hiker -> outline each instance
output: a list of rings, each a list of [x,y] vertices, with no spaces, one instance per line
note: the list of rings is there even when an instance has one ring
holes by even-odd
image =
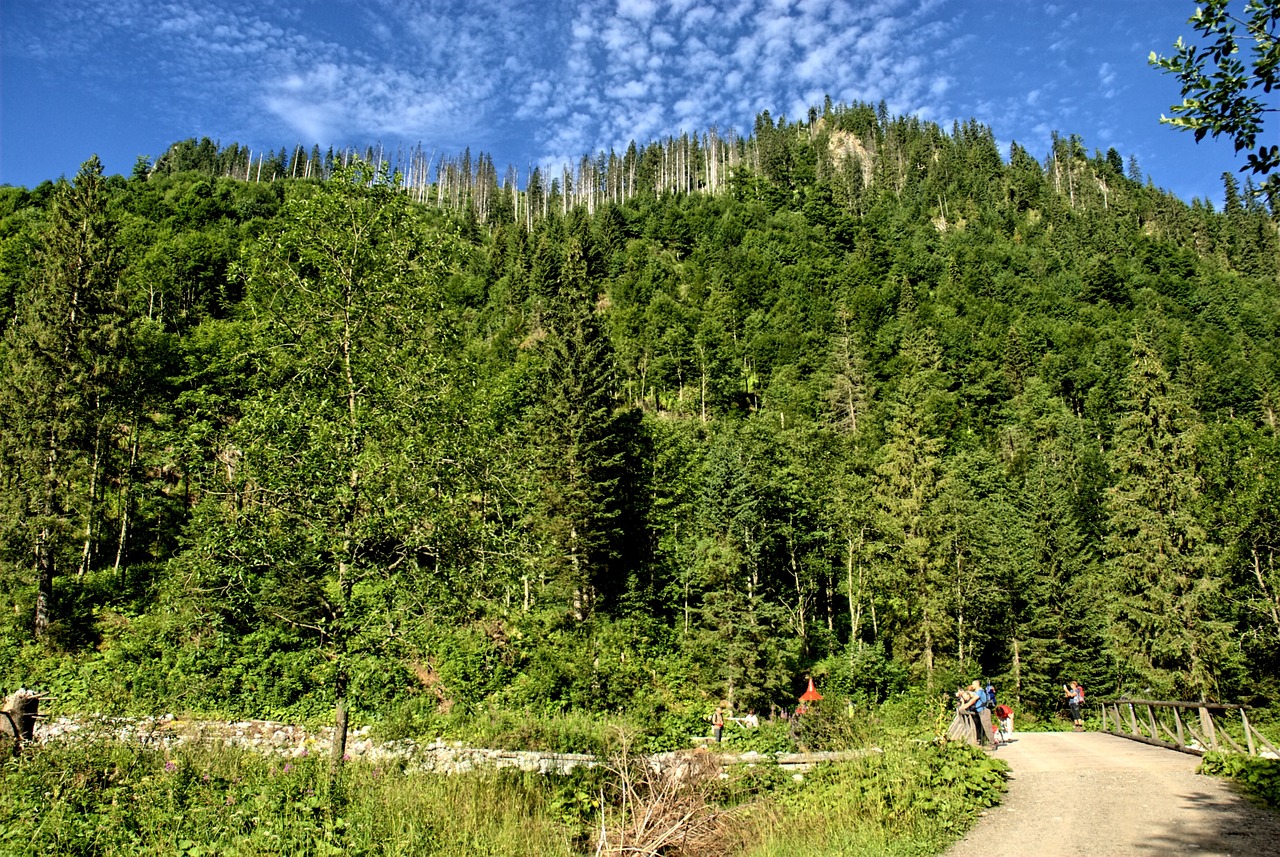
[[[1084,701],[1084,689],[1077,681],[1073,680],[1064,689],[1071,714],[1073,725],[1077,731],[1083,731],[1084,723],[1082,715],[1082,708]]]
[[[991,713],[991,703],[986,691],[979,680],[974,680],[971,685],[971,692],[976,698],[973,708],[977,715],[979,722],[980,738],[983,744],[989,744],[993,749],[998,747],[998,742],[992,728]]]
[[[718,705],[711,716],[712,732],[713,738],[716,743],[721,743],[724,725],[724,716],[721,704]]]

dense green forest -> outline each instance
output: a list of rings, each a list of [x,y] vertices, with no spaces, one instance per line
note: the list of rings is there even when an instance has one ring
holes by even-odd
[[[499,176],[487,155],[442,160],[281,150],[265,168],[243,149],[187,140],[126,176],[106,176],[94,157],[73,180],[0,192],[0,683],[52,688],[64,707],[111,711],[181,711],[295,719],[421,717],[444,711],[623,712],[644,724],[696,720],[722,697],[742,709],[792,705],[805,680],[867,702],[983,674],[1023,708],[1052,713],[1065,678],[1106,693],[1251,702],[1275,696],[1280,675],[1280,258],[1275,207],[1226,174],[1223,210],[1162,192],[1116,151],[1088,153],[1079,137],[1053,137],[1043,161],[973,122],[946,128],[863,104],[826,104],[799,122],[760,115],[750,136],[693,135],[590,157],[559,175]]]

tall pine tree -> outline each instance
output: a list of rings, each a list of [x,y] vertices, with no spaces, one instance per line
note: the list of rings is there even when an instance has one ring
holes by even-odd
[[[1133,689],[1156,694],[1205,698],[1215,693],[1217,669],[1222,665],[1227,625],[1219,620],[1221,580],[1214,575],[1213,550],[1202,524],[1195,444],[1196,424],[1179,388],[1171,380],[1158,353],[1143,335],[1134,342],[1133,357],[1124,392],[1124,406],[1109,459],[1116,479],[1105,498],[1110,527],[1105,542],[1111,591],[1110,643],[1122,678],[1122,690]]]
[[[4,370],[0,385],[0,454],[10,505],[6,543],[20,545],[33,564],[35,591],[33,630],[36,638],[44,637],[59,614],[55,598],[55,577],[71,567],[86,572],[94,557],[99,498],[109,460],[119,344],[122,335],[116,295],[119,260],[101,161],[95,156],[84,163],[73,182],[58,185],[30,292],[20,301],[17,322],[7,330],[3,344]]]

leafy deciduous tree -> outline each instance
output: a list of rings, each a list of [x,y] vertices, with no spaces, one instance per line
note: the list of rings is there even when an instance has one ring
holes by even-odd
[[[1202,39],[1209,41],[1203,49],[1178,37],[1173,57],[1162,57],[1151,51],[1149,64],[1175,76],[1181,82],[1183,101],[1171,107],[1173,117],[1161,117],[1161,121],[1183,130],[1192,130],[1198,143],[1207,135],[1215,137],[1225,134],[1233,140],[1236,152],[1253,148],[1264,127],[1263,114],[1275,111],[1272,91],[1280,86],[1280,43],[1276,31],[1280,24],[1280,3],[1275,0],[1247,0],[1239,13],[1232,14],[1232,0],[1204,0],[1188,20]],[[1263,145],[1248,154],[1245,169],[1264,176],[1280,165],[1280,145]],[[1243,27],[1250,43],[1248,63],[1241,59],[1237,27]]]

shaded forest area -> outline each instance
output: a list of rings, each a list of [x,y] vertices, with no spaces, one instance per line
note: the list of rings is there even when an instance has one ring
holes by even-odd
[[[642,723],[699,718],[721,697],[743,709],[792,704],[809,674],[826,690],[868,700],[984,674],[1022,706],[1053,712],[1063,679],[1078,678],[1091,692],[1255,702],[1280,691],[1280,436],[1280,259],[1275,211],[1228,175],[1222,212],[1142,183],[1136,164],[1055,135],[1043,162],[1016,144],[1003,157],[990,130],[973,122],[946,129],[866,105],[827,105],[797,123],[762,114],[749,138],[688,137],[588,159],[557,178],[498,179],[486,156],[422,164],[411,183],[383,160],[312,155],[266,182],[246,152],[188,141],[129,177],[104,176],[95,157],[72,182],[0,190],[0,683],[52,688],[68,707],[305,719],[352,706],[358,718],[463,710],[626,712]]]

